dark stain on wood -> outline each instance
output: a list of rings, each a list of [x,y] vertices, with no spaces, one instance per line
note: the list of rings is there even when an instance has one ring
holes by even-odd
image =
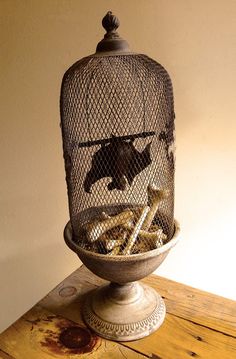
[[[89,347],[92,341],[92,336],[90,332],[88,330],[81,327],[70,327],[61,332],[61,333],[59,337],[59,341],[66,347],[70,349],[83,349]]]
[[[101,339],[98,337],[88,329],[81,326],[69,320],[63,318],[57,317],[55,323],[55,331],[48,329],[44,331],[45,336],[41,344],[43,348],[50,352],[55,354],[62,355],[83,354],[92,352]]]
[[[151,359],[162,359],[159,355],[155,354],[152,354]]]
[[[48,316],[44,319],[42,320],[45,322],[51,322],[57,317],[54,315],[50,315]]]
[[[42,322],[52,322],[55,317],[56,319],[56,316],[54,315],[50,315],[43,319],[38,318],[33,320],[25,319],[25,321],[32,324],[31,328],[31,332],[34,328],[34,326],[37,326],[40,322],[44,321]]]
[[[197,353],[193,352],[194,351],[189,351],[188,354],[192,357],[197,357],[198,356]]]
[[[26,322],[31,323],[31,330],[30,328],[31,332],[34,328],[34,326],[38,324],[41,320],[39,319],[31,320],[25,319]]]

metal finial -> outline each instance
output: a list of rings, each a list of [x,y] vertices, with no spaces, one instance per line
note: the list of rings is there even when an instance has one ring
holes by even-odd
[[[111,11],[108,11],[106,15],[104,17],[102,21],[102,25],[107,32],[111,32],[116,31],[120,24],[119,19],[114,15],[113,15]]]
[[[116,31],[120,24],[119,19],[114,15],[109,10],[102,20],[102,25],[106,31],[106,33],[104,36],[103,40],[100,41],[97,46],[96,50],[97,54],[99,52],[116,52],[116,53],[120,52],[125,53],[130,52],[129,46],[127,42],[119,36],[118,32]]]

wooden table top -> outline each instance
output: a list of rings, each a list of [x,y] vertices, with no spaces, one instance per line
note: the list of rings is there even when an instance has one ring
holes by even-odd
[[[168,359],[188,359],[192,358],[218,359],[231,359],[236,358],[236,302],[154,275],[145,278],[143,282],[156,289],[166,302],[167,314],[163,325],[156,332],[145,338],[132,342],[118,343],[99,338],[86,328],[81,318],[80,309],[87,292],[106,282],[91,273],[84,265],[74,272],[53,290],[36,305],[0,335],[0,358],[7,359],[46,359],[59,358],[74,359],[78,358],[129,359],[139,358]],[[80,348],[68,348],[66,344],[69,337],[72,333],[80,334],[81,342]]]

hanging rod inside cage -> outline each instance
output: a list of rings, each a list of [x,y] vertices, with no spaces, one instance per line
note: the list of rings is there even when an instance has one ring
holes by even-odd
[[[155,134],[154,130],[150,132],[144,132],[130,135],[122,136],[117,136],[113,135],[109,138],[95,140],[91,141],[82,142],[78,143],[74,142],[73,141],[72,148],[77,147],[81,148],[84,147],[90,147],[96,145],[104,145],[111,142],[112,140],[117,139],[124,141],[127,140],[133,140],[137,138],[144,138],[152,136],[156,135]]]

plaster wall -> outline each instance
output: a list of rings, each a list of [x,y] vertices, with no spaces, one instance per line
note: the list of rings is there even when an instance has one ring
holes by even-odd
[[[0,136],[1,157],[0,206],[0,281],[1,285],[0,308],[0,331],[8,326],[34,304],[60,281],[79,266],[78,258],[64,245],[62,234],[64,225],[68,219],[68,212],[59,120],[59,96],[61,79],[66,69],[79,58],[94,52],[97,42],[104,36],[100,21],[108,10],[112,10],[121,20],[120,34],[129,41],[132,49],[149,55],[165,66],[173,81],[175,100],[177,138],[176,186],[176,217],[181,225],[181,241],[158,270],[158,274],[223,296],[236,299],[236,287],[233,283],[235,268],[236,237],[234,228],[236,211],[235,198],[236,160],[236,120],[235,91],[236,69],[236,0],[128,0],[86,0],[2,0],[0,4],[1,10],[1,105]]]

